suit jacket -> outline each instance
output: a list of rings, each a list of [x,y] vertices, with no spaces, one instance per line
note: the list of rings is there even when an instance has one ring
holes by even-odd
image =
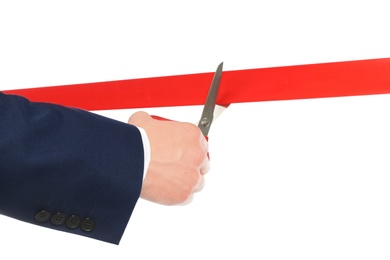
[[[136,127],[81,110],[49,104],[30,102],[22,97],[0,94],[0,213],[13,218],[46,227],[89,237],[112,243],[118,244],[122,236],[140,194],[142,183],[144,160],[144,155],[142,139],[139,131]]]

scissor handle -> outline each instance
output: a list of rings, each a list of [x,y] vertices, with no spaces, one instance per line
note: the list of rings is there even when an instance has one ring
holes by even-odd
[[[159,116],[151,115],[152,118],[156,120],[165,121],[172,121],[174,120],[167,119]]]

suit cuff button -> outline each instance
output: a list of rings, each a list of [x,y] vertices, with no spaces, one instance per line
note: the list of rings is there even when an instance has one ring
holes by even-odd
[[[45,210],[42,210],[35,215],[35,220],[39,223],[44,223],[50,220],[51,216],[51,213],[50,212]]]
[[[58,226],[64,224],[66,220],[66,215],[63,213],[57,212],[59,213],[54,214],[51,219],[51,223],[54,225]]]
[[[95,222],[94,220],[90,218],[85,218],[87,219],[84,219],[81,223],[80,227],[83,231],[88,232],[92,231],[95,227]]]
[[[75,228],[79,227],[81,220],[81,218],[79,216],[75,215],[71,215],[66,221],[66,226],[71,229],[75,229]]]

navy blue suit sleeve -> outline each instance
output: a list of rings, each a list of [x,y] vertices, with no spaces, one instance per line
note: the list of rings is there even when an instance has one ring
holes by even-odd
[[[50,104],[30,102],[24,98],[0,93],[0,213],[19,220],[116,244],[120,241],[140,194],[142,183],[144,160],[144,153],[141,135],[136,127],[85,111]]]

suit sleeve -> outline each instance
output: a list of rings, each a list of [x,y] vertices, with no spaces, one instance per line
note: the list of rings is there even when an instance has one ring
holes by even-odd
[[[142,184],[144,161],[143,145],[140,133],[136,127],[81,110],[43,103],[32,103],[22,97],[0,94],[0,213],[19,220],[46,227],[89,237],[118,245],[139,197]]]

